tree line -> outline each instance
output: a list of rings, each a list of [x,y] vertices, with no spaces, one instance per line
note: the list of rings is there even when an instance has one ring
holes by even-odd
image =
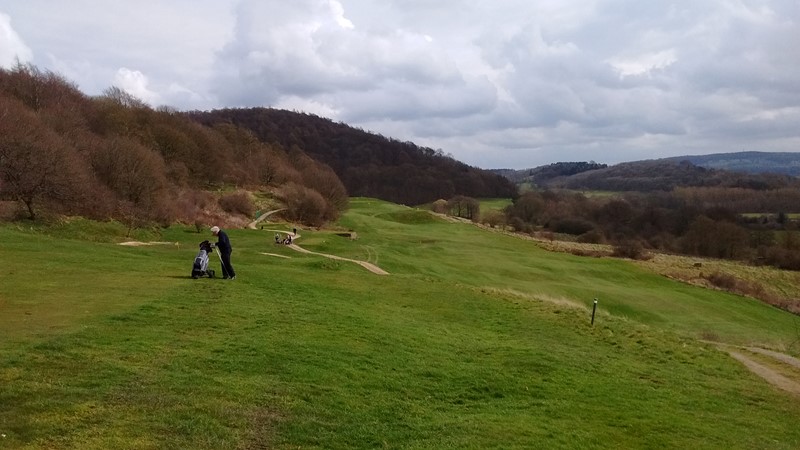
[[[505,224],[518,231],[532,233],[549,233],[567,235],[580,242],[595,243],[608,243],[627,249],[623,252],[626,256],[641,257],[649,249],[672,253],[738,260],[759,264],[768,264],[783,269],[800,270],[800,238],[797,221],[791,219],[790,213],[796,213],[800,205],[800,190],[789,188],[762,190],[733,187],[681,187],[668,192],[628,193],[612,196],[588,196],[575,191],[547,190],[525,192],[506,209],[503,217],[492,217],[493,224]]]
[[[239,213],[253,212],[252,198],[236,190],[271,189],[287,206],[287,218],[313,225],[336,219],[348,203],[348,193],[338,176],[329,166],[312,158],[296,146],[287,148],[276,142],[263,143],[250,130],[227,123],[205,126],[170,108],[154,109],[118,88],[109,88],[99,97],[90,97],[79,91],[75,85],[56,73],[39,70],[36,66],[19,64],[10,69],[0,69],[0,199],[19,203],[26,218],[36,219],[42,212],[84,216],[95,219],[118,219],[133,224],[152,222],[167,224],[177,221],[207,223],[218,218],[220,208]],[[208,193],[215,190],[229,192],[219,198]]]

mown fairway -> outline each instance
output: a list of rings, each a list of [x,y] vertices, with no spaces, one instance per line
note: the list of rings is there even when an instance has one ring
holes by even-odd
[[[762,381],[725,354],[697,339],[711,334],[730,344],[754,344],[796,351],[800,335],[798,318],[748,299],[683,285],[648,273],[624,261],[545,252],[531,242],[437,219],[427,213],[368,199],[355,199],[339,226],[358,232],[355,242],[330,232],[301,230],[298,244],[309,250],[373,262],[391,274],[377,276],[354,264],[300,253],[272,244],[275,229],[289,229],[288,224],[231,232],[237,281],[188,278],[198,242],[211,236],[178,227],[139,239],[180,243],[148,247],[120,247],[122,229],[81,222],[34,229],[11,226],[0,227],[1,254],[7,265],[0,288],[0,429],[0,448],[537,448],[800,448],[800,401]],[[587,306],[598,297],[601,311],[592,327]]]

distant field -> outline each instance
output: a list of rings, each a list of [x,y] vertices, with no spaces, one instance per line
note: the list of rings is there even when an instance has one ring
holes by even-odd
[[[775,219],[779,214],[767,213],[744,213],[740,215],[748,218],[755,218],[766,217],[771,219]],[[800,219],[800,213],[786,213],[786,217],[791,220],[796,220]]]
[[[512,204],[512,199],[480,199],[480,207],[482,212],[491,211],[502,211],[508,206]]]
[[[712,336],[725,343],[796,351],[800,335],[797,317],[750,299],[672,281],[625,261],[549,252],[530,241],[439,219],[426,212],[370,199],[354,199],[338,227],[357,231],[357,241],[326,231],[299,230],[298,244],[312,251],[372,262],[391,274],[380,277],[355,264],[300,253],[272,242],[273,230],[290,230],[291,224],[266,224],[263,230],[230,230],[237,281],[188,278],[198,242],[210,236],[182,226],[140,233],[134,239],[165,242],[154,246],[126,247],[114,244],[126,240],[124,227],[81,222],[45,227],[0,226],[3,258],[10,263],[0,287],[0,429],[0,448],[28,449],[187,448],[642,448],[800,448],[800,401],[771,386],[724,353],[698,339]],[[596,297],[600,306],[594,327],[590,323],[590,306]]]

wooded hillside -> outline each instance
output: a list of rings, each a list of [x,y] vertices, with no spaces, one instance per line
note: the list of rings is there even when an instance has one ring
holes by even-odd
[[[440,199],[449,199],[457,195],[472,197],[497,197],[508,198],[516,196],[516,187],[507,179],[489,171],[469,166],[445,155],[442,151],[418,146],[410,142],[402,142],[313,115],[266,108],[228,109],[207,112],[192,111],[188,116],[206,125],[229,124],[249,129],[264,143],[290,149],[298,148],[332,168],[343,182],[351,196],[368,196],[408,205],[417,205]]]
[[[786,188],[800,185],[799,180],[791,176],[778,173],[747,173],[702,167],[689,161],[670,159],[662,159],[621,163],[611,166],[589,162],[556,163],[531,169],[516,171],[500,171],[505,177],[518,183],[529,183],[538,188],[563,188],[577,190],[596,190],[622,192],[637,192],[670,191],[678,187],[719,187],[742,188],[761,190]]]
[[[0,199],[24,205],[25,215],[33,220],[43,211],[101,219],[116,218],[134,225],[149,222],[170,223],[177,220],[207,224],[220,218],[220,211],[247,216],[255,212],[252,200],[247,192],[236,192],[239,187],[252,191],[267,189],[287,206],[287,219],[314,225],[334,219],[347,204],[347,191],[331,168],[311,158],[296,147],[289,152],[278,143],[263,144],[249,130],[222,123],[209,127],[197,123],[168,108],[155,110],[117,88],[108,89],[101,97],[89,98],[61,76],[32,66],[19,65],[11,70],[0,70]],[[221,191],[217,196],[208,191]]]

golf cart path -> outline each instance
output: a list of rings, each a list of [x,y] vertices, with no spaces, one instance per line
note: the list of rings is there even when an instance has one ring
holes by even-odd
[[[346,258],[333,255],[314,252],[305,249],[293,243],[286,246],[292,249],[299,252],[309,254],[321,256],[332,259],[337,260],[345,261],[355,263],[359,265],[373,273],[380,275],[389,275],[389,273],[377,266],[371,263],[363,261]]]
[[[768,366],[756,361],[738,350],[743,350],[764,355],[772,358],[782,364],[790,366],[796,369],[800,367],[800,360],[789,355],[755,347],[739,347],[718,343],[713,343],[719,348],[741,363],[749,370],[774,386],[789,393],[800,396],[800,382],[794,379],[788,377],[780,373],[776,370]]]
[[[271,215],[278,212],[285,210],[285,208],[280,208],[282,209],[278,209],[270,211],[269,211],[261,215],[252,222],[248,224],[248,228],[251,229],[255,229],[257,228],[257,224],[265,219]]]
[[[747,351],[748,350],[755,353],[759,353],[776,359],[784,363],[794,367],[800,369],[800,359],[781,353],[773,351],[755,347],[747,347]]]

